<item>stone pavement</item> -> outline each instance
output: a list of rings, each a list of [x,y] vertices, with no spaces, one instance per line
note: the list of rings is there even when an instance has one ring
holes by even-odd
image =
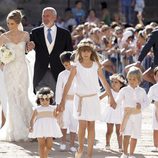
[[[152,137],[151,120],[152,122],[151,115],[152,112],[151,107],[146,108],[144,112],[143,113],[143,120],[142,133],[142,137],[138,142],[136,149],[135,154],[137,158],[158,158],[158,152],[151,152],[153,145]],[[20,142],[16,143],[12,142],[13,143],[4,142],[0,142],[0,158],[38,158],[37,142]],[[112,135],[111,146],[111,150],[107,151],[104,148],[105,144],[105,140],[106,124],[103,122],[97,122],[96,125],[96,141],[94,149],[94,158],[117,158],[122,154],[118,152],[118,151],[115,133]],[[74,154],[69,152],[70,151],[64,152],[60,152],[59,147],[59,141],[57,138],[54,142],[54,145],[51,152],[49,156],[49,158],[74,158]],[[84,153],[83,158],[86,157]],[[85,144],[85,148],[86,150],[86,146]]]

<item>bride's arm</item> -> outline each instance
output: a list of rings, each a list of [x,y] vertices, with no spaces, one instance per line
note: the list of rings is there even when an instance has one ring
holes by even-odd
[[[30,41],[29,33],[25,31],[24,30],[25,36],[25,41],[28,42]]]
[[[0,36],[0,48],[4,43],[4,34],[3,34],[1,35]]]
[[[4,43],[4,35],[2,35],[4,34],[0,35],[0,48]],[[0,61],[0,69],[3,70],[3,68],[4,64]]]
[[[26,48],[27,52],[28,52],[35,48],[35,43],[32,41],[30,41],[30,37],[28,32],[26,32]]]

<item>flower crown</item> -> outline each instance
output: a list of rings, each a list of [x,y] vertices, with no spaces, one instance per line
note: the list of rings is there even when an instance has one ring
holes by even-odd
[[[49,91],[51,92],[47,94],[37,94],[37,98],[41,99],[42,97],[44,99],[49,98],[49,99],[54,96],[54,95],[53,91]]]
[[[95,50],[95,46],[92,40],[88,39],[83,39],[83,41],[82,39],[78,45],[77,44],[77,49],[81,48],[82,47],[87,47],[85,46],[92,48],[94,50]]]
[[[125,84],[127,84],[126,80],[120,75],[118,74],[112,74],[114,75],[110,76],[110,80],[115,79],[116,79],[122,83]]]

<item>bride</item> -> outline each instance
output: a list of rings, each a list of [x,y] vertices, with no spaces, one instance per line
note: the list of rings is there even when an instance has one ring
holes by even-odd
[[[18,26],[21,22],[21,18],[22,18],[21,12],[17,10],[14,10],[8,14],[7,19],[7,25],[9,29],[9,31],[5,33],[0,36],[0,47],[5,44],[10,50],[10,51],[15,53],[15,59],[9,63],[5,64],[1,63],[0,68],[3,69],[5,84],[7,96],[7,101],[6,105],[7,107],[7,111],[5,114],[6,118],[6,122],[4,126],[0,130],[0,140],[8,141],[12,141],[27,140],[28,136],[28,131],[29,121],[31,116],[32,110],[32,106],[28,98],[28,71],[25,56],[26,48],[26,44],[29,40],[29,35],[26,31],[21,31]]]

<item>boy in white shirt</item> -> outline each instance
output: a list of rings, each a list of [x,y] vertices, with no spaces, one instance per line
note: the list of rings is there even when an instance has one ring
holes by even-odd
[[[158,65],[154,70],[154,78],[156,82],[156,84],[155,84],[151,87],[150,88],[148,94],[149,100],[150,102],[154,102],[153,111],[153,124],[152,122],[153,129],[153,133],[154,149],[151,151],[156,152],[158,152],[158,90],[157,92],[158,86]]]
[[[127,74],[128,86],[122,88],[119,92],[118,96],[116,100],[117,101],[117,105],[121,105],[121,102],[124,109],[124,115],[121,126],[120,131],[122,135],[123,133],[123,153],[120,158],[135,158],[134,153],[137,142],[137,139],[140,138],[141,134],[142,115],[141,112],[143,109],[149,105],[149,103],[147,95],[144,89],[140,87],[139,86],[140,82],[141,84],[142,74],[140,69],[135,67],[131,67],[129,70],[129,72]],[[130,146],[130,148],[129,157],[128,156],[128,146]]]
[[[74,146],[75,137],[76,137],[78,121],[73,117],[73,104],[74,92],[73,85],[72,85],[68,93],[66,102],[65,106],[65,110],[64,110],[62,118],[63,122],[63,126],[61,128],[63,136],[62,138],[62,142],[60,146],[60,150],[62,151],[66,150],[66,135],[68,130],[70,133],[70,151],[72,152],[76,152],[76,148]],[[64,51],[60,56],[60,59],[62,63],[65,68],[65,70],[61,72],[58,76],[56,87],[56,93],[55,101],[56,99],[56,104],[59,105],[61,101],[63,93],[63,90],[67,81],[69,77],[71,68],[72,66],[71,57],[72,53],[68,51]]]

